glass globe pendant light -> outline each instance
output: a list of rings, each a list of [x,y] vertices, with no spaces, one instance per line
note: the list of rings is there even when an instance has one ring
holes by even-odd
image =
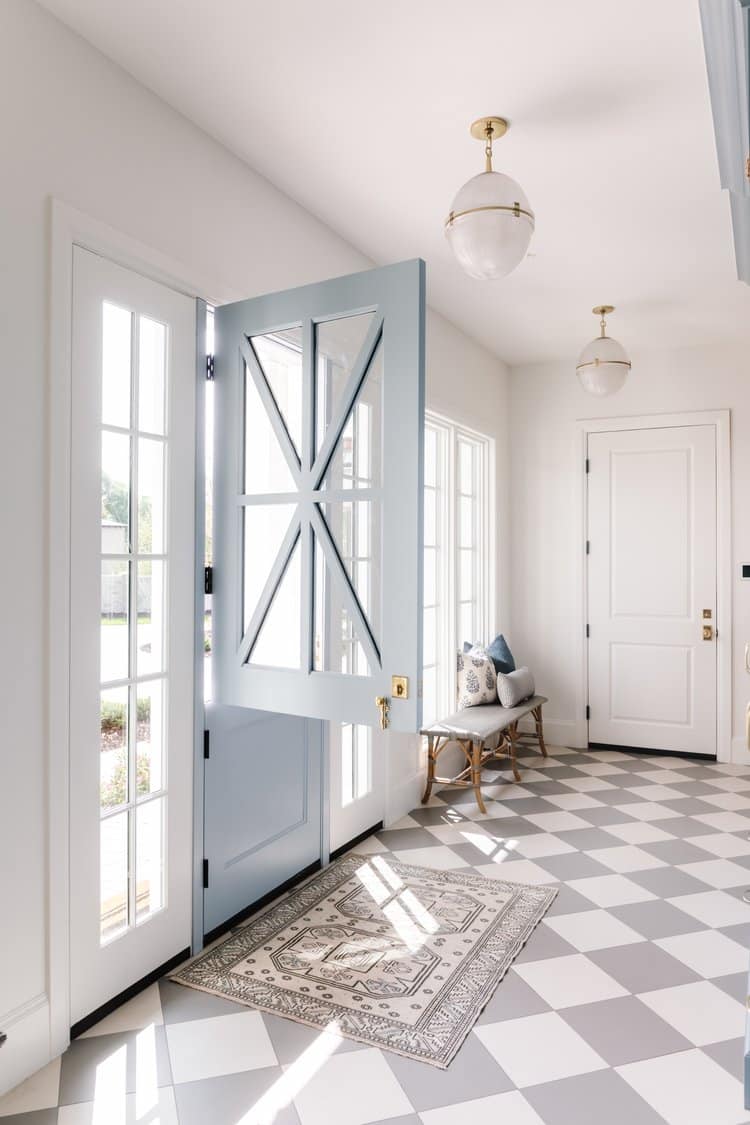
[[[585,346],[580,355],[576,369],[578,377],[584,389],[589,393],[599,396],[605,396],[615,392],[624,385],[631,367],[631,363],[622,345],[607,335],[605,316],[614,311],[614,306],[603,305],[593,308],[592,312],[600,317],[600,335]]]
[[[535,218],[524,193],[518,184],[505,174],[492,171],[492,143],[507,132],[509,125],[504,118],[490,116],[476,120],[470,127],[471,136],[485,142],[485,170],[465,183],[455,197],[444,226],[447,239],[459,263],[470,276],[480,279],[496,279],[511,273],[525,256],[534,230]]]

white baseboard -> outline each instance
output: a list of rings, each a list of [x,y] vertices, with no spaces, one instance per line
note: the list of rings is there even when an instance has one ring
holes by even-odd
[[[0,1017],[0,1028],[7,1036],[7,1040],[0,1050],[0,1096],[5,1094],[49,1062],[51,1058],[50,1047],[50,1022],[49,1001],[46,994],[40,994],[21,1007]]]
[[[418,772],[402,780],[396,785],[388,789],[384,825],[387,827],[399,820],[413,809],[419,805],[424,785],[424,776],[422,772]]]
[[[579,723],[575,720],[555,719],[544,716],[543,721],[545,742],[549,745],[585,749],[588,744],[586,722]],[[534,724],[532,719],[528,718],[519,722],[519,728],[526,733],[533,732]]]

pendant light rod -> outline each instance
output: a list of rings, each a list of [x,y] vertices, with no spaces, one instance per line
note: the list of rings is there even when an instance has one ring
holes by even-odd
[[[600,334],[600,338],[606,338],[606,323],[605,316],[616,310],[615,307],[608,305],[601,305],[593,308],[592,311],[595,315],[601,316],[600,325],[601,330]]]

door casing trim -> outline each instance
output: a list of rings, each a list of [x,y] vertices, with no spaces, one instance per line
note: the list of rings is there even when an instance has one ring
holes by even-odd
[[[596,433],[706,425],[714,426],[716,435],[717,543],[717,594],[716,623],[718,632],[717,659],[717,762],[728,763],[732,760],[732,654],[733,648],[732,617],[731,498],[731,410],[722,409],[598,419],[578,419],[577,424],[578,479],[577,526],[579,549],[576,553],[576,620],[579,625],[576,638],[576,662],[579,669],[576,696],[576,746],[588,746],[588,723],[585,717],[588,692],[588,649],[585,633],[588,611],[587,569],[585,549],[588,507],[588,476],[585,469],[589,434]]]

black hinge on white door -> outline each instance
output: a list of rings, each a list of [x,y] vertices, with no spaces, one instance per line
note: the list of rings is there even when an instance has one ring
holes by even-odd
[[[585,473],[588,474],[590,473],[590,459],[587,457],[585,460]]]
[[[585,548],[585,552],[587,555],[590,554],[590,541],[586,540]]]
[[[590,638],[590,625],[587,623],[585,627],[586,633],[585,631],[586,638]]]
[[[206,566],[204,569],[204,593],[208,595],[213,593],[213,566]]]
[[[206,379],[211,382],[214,378],[214,354],[210,354],[206,356]]]
[[[204,730],[204,739],[203,743],[204,759],[210,759],[210,733],[208,730]]]
[[[589,720],[591,716],[590,715],[590,707],[587,703],[586,708],[586,719]]]
[[[209,862],[207,858],[203,858],[203,888],[207,889],[209,885]]]

